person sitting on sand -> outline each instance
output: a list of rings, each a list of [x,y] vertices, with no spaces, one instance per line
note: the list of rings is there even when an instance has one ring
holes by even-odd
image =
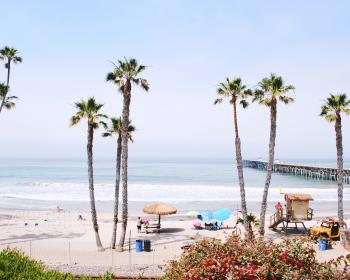
[[[141,231],[142,223],[143,223],[141,218],[139,216],[137,219],[137,230],[139,234]]]

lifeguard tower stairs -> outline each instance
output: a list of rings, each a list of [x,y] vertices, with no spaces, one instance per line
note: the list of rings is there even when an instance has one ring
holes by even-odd
[[[308,208],[307,212],[307,216],[303,218],[296,218],[294,214],[292,209],[284,209],[276,210],[276,211],[270,218],[270,223],[269,228],[275,231],[278,231],[278,228],[286,234],[288,229],[298,229],[298,224],[301,224],[305,231],[307,231],[307,230],[304,223],[305,220],[312,220],[313,214],[313,209],[309,208]],[[294,224],[294,227],[289,225]],[[279,228],[280,224],[281,225],[283,226]]]

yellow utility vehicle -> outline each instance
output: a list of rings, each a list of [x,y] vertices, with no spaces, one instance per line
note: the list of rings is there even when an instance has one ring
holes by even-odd
[[[340,239],[340,224],[338,221],[331,219],[326,219],[321,222],[321,224],[310,228],[309,233],[310,236],[316,238],[322,237],[324,238],[328,238],[335,241],[339,241]]]

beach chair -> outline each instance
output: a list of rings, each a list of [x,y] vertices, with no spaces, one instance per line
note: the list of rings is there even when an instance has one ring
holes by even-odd
[[[218,223],[214,223],[212,226],[212,230],[216,231],[221,229],[221,224],[219,225]]]
[[[209,223],[205,223],[205,229],[208,230],[212,230],[212,224],[211,223],[207,224]]]

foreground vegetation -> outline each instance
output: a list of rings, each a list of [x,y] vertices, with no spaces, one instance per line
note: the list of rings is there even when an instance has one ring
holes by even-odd
[[[72,280],[77,279],[72,274],[66,273],[61,273],[57,271],[51,270],[47,270],[41,262],[33,260],[26,256],[21,252],[17,250],[11,249],[5,249],[0,252],[0,279],[5,280]],[[107,273],[99,278],[94,278],[92,279],[108,280],[113,279],[111,274]],[[84,280],[90,280],[93,278],[81,276],[79,279]]]
[[[350,279],[350,254],[346,257],[341,257],[336,260],[324,263],[319,263],[316,258],[316,253],[312,245],[307,239],[303,238],[285,240],[280,243],[275,243],[258,239],[250,241],[243,240],[233,235],[224,242],[214,239],[209,239],[198,242],[182,255],[179,261],[171,261],[167,268],[166,274],[163,279],[192,279],[190,280],[211,279],[221,280],[228,279]]]

